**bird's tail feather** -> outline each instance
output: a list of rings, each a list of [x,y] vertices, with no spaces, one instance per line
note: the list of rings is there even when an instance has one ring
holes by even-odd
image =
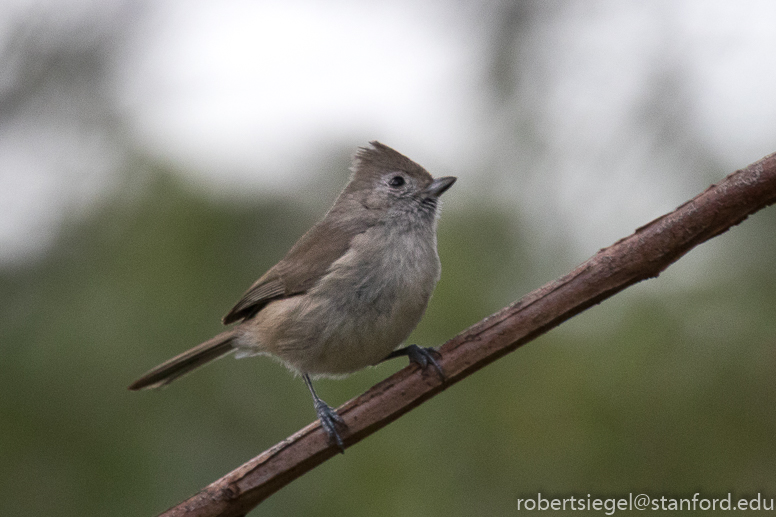
[[[237,335],[233,329],[222,333],[199,345],[172,358],[149,371],[142,377],[129,386],[128,390],[137,390],[161,387],[207,363],[235,350],[233,343]]]

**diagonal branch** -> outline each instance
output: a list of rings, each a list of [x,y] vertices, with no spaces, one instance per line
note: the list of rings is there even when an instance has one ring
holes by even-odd
[[[565,276],[547,284],[469,328],[442,346],[440,363],[447,376],[443,383],[433,371],[420,373],[416,365],[408,366],[342,406],[338,411],[348,425],[349,432],[344,438],[346,446],[351,446],[455,383],[591,306],[642,280],[656,276],[694,247],[724,232],[758,210],[776,202],[776,152],[729,176],[671,212],[638,229],[635,233],[602,250]],[[336,454],[336,447],[330,446],[319,422],[309,425],[205,488],[191,498],[163,513],[163,517],[231,517],[242,516],[279,489]]]

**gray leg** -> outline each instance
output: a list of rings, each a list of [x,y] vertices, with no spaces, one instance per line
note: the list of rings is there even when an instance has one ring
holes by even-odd
[[[329,406],[323,400],[319,398],[314,389],[308,374],[303,374],[302,376],[313,398],[315,409],[322,426],[328,435],[330,442],[335,443],[343,454],[344,452],[344,444],[337,430],[337,426],[343,428],[347,428],[343,419]]]

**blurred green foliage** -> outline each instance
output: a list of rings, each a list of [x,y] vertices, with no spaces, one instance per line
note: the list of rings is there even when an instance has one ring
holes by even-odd
[[[769,209],[723,237],[698,286],[671,290],[671,270],[645,288],[641,284],[589,311],[471,377],[280,491],[262,505],[256,514],[415,516],[514,515],[517,497],[578,495],[610,496],[644,492],[654,495],[744,495],[759,492],[776,498],[776,327],[775,210]],[[0,514],[11,516],[155,515],[312,421],[315,415],[304,384],[270,359],[221,360],[157,392],[130,393],[125,387],[147,369],[220,331],[220,318],[254,280],[282,256],[320,214],[287,200],[267,199],[236,205],[215,201],[158,168],[87,218],[73,223],[43,259],[0,273],[0,393]],[[535,275],[568,257],[536,257],[525,248],[524,231],[510,214],[484,203],[458,204],[452,190],[440,222],[439,244],[444,273],[425,318],[410,340],[426,346],[438,345],[476,321],[549,280]],[[406,363],[397,360],[338,381],[319,381],[319,394],[334,406],[354,397]],[[455,187],[466,189],[466,177]]]

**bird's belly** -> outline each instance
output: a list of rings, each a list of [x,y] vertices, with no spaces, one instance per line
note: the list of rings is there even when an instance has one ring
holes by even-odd
[[[422,317],[428,298],[414,299],[404,297],[394,289],[386,288],[377,296],[367,299],[352,291],[332,298],[311,296],[307,301],[302,303],[294,319],[299,323],[294,329],[278,339],[272,353],[297,370],[313,375],[334,376],[348,374],[379,362],[406,339]]]
[[[422,317],[439,276],[439,262],[434,239],[418,240],[414,234],[392,234],[380,237],[365,236],[363,246],[355,239],[352,258],[346,255],[334,265],[331,271],[311,293],[314,298],[319,296],[321,305],[320,318],[326,321],[322,328],[318,357],[308,365],[308,372],[319,374],[345,374],[378,363],[403,342],[417,325]],[[379,247],[374,246],[375,241],[382,243]]]
[[[344,255],[316,285],[305,294],[272,302],[259,312],[250,324],[249,338],[239,341],[251,345],[257,353],[269,353],[297,371],[317,376],[341,376],[378,363],[406,339],[421,319],[439,275],[439,262],[434,241],[427,246],[418,247],[399,242],[386,242],[383,248],[370,253],[356,247],[351,254]]]

